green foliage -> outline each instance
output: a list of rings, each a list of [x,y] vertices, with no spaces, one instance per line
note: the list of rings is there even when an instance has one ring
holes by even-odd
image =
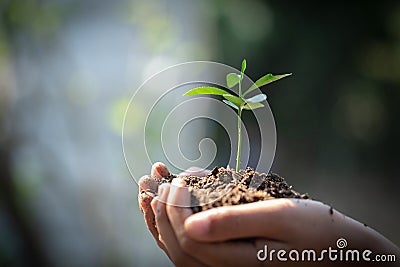
[[[230,94],[226,91],[215,87],[200,87],[190,90],[184,94],[184,96],[199,95],[204,94],[215,95],[219,95]]]
[[[288,73],[290,74],[276,75],[268,74],[262,77],[255,82],[243,95],[243,96],[246,95],[252,91],[267,84],[271,83],[278,80],[288,76],[292,75],[292,73]]]
[[[238,84],[241,78],[241,76],[235,73],[230,73],[226,76],[226,80],[228,88],[231,88],[237,84]]]
[[[248,99],[247,98],[247,102],[258,103],[256,102],[261,102],[265,100],[266,100],[267,96],[264,94],[261,94],[257,95]]]
[[[232,103],[237,107],[239,107],[243,105],[244,103],[245,105],[245,100],[239,97],[229,94],[224,94],[223,97]]]
[[[248,110],[252,110],[263,107],[265,106],[261,103],[252,103],[250,102],[246,104],[243,107],[243,109]]]
[[[243,80],[244,72],[246,68],[247,63],[245,58],[242,62],[241,73],[241,80]]]
[[[203,95],[219,95],[226,99],[221,100],[226,104],[232,107],[238,111],[238,144],[237,148],[236,171],[238,172],[240,168],[241,135],[241,115],[243,110],[253,110],[264,107],[264,106],[261,102],[265,101],[267,97],[265,94],[260,94],[246,99],[243,97],[258,88],[283,78],[291,75],[291,73],[287,74],[277,75],[268,74],[260,78],[250,87],[242,94],[242,83],[247,64],[245,58],[242,62],[241,71],[240,75],[235,73],[231,73],[227,74],[226,79],[227,87],[232,88],[238,84],[239,94],[238,96],[233,95],[222,89],[214,87],[198,87],[190,90],[184,94],[184,96]]]

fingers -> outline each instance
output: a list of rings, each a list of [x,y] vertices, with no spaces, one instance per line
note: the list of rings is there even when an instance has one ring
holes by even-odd
[[[152,192],[157,192],[158,185],[152,177],[148,176],[143,176],[139,181],[139,192],[138,199],[140,210],[142,211],[146,225],[153,237],[156,241],[159,247],[165,250],[164,245],[160,242],[158,238],[159,234],[156,227],[155,216],[153,211],[151,207],[151,202],[153,199],[154,193]]]
[[[168,205],[166,206],[166,210],[173,229],[177,237],[181,247],[185,247],[188,246],[185,233],[184,232],[184,222],[186,218],[190,216],[192,212],[190,208],[190,194],[185,182],[181,179],[177,178],[172,181],[170,188],[170,192],[168,198]]]
[[[207,169],[203,169],[198,167],[191,167],[186,170],[186,171],[179,174],[179,176],[194,176],[203,177],[209,174],[210,172],[211,171]]]
[[[139,192],[143,192],[143,191],[156,193],[158,190],[158,184],[156,180],[152,176],[144,175],[146,176],[142,176],[139,180]]]
[[[160,162],[157,162],[152,165],[151,174],[154,177],[159,178],[168,177],[169,173],[168,169],[167,169],[166,165]]]
[[[167,213],[167,205],[170,188],[175,185],[164,184],[159,187],[159,196],[152,201],[151,205],[156,215],[156,219],[157,227],[160,233],[159,240],[164,244],[167,249],[168,256],[169,256],[176,266],[204,266],[192,257],[186,254],[182,249],[176,237],[175,232],[170,223],[169,217]],[[177,198],[180,198],[179,193]]]
[[[257,252],[264,247],[265,243],[264,239],[253,240],[252,242],[247,241],[232,241],[217,243],[207,243],[195,241],[188,236],[184,226],[185,220],[191,216],[192,212],[188,207],[190,204],[190,194],[182,179],[174,179],[170,185],[164,185],[160,186],[159,197],[152,202],[152,207],[156,215],[156,221],[160,235],[160,239],[168,250],[168,254],[171,259],[176,265],[193,266],[204,264],[208,266],[253,266],[261,263],[257,258]],[[275,241],[269,241],[268,247],[281,248],[286,244]]]
[[[154,214],[151,208],[150,204],[152,200],[155,195],[154,193],[157,192],[158,188],[158,184],[155,180],[155,179],[149,176],[144,176],[140,178],[139,183],[139,188],[138,201],[140,209],[143,213],[146,224],[153,236],[156,234],[157,237],[158,235],[157,231],[155,227],[155,223]]]
[[[138,198],[140,209],[142,212],[144,216],[146,224],[148,225],[148,222],[152,222],[155,223],[154,220],[154,215],[152,210],[150,204],[153,198],[145,193],[145,192],[139,194]],[[153,218],[150,217],[152,216]]]
[[[140,178],[138,183],[139,185],[139,190],[138,201],[141,212],[142,211],[146,225],[160,247],[164,249],[163,244],[159,240],[158,236],[159,236],[156,226],[154,213],[151,207],[151,202],[153,198],[158,190],[159,185],[155,178],[167,177],[170,174],[167,168],[163,163],[158,162],[152,165],[151,176],[146,175]]]
[[[198,213],[191,216],[185,221],[185,229],[190,237],[196,240],[201,241],[213,242],[248,237],[265,237],[269,239],[281,241],[286,241],[292,233],[292,229],[287,222],[293,222],[293,215],[294,205],[293,201],[286,199],[275,199],[273,200],[263,201],[247,204],[235,206],[229,206],[216,208]]]
[[[190,194],[189,189],[186,185],[185,181],[180,178],[176,178],[172,180],[170,188],[170,192],[167,200],[169,205],[170,203],[172,206],[183,207],[190,207]],[[185,209],[183,210],[187,210],[191,211],[189,209]],[[189,215],[193,213],[189,212]]]
[[[152,165],[151,174],[150,176],[146,175],[140,178],[139,181],[139,192],[143,192],[143,191],[155,193],[158,191],[158,185],[159,185],[155,178],[161,178],[166,177],[170,174],[167,168],[164,163],[159,162],[157,162]]]
[[[164,243],[168,249],[174,243],[174,250],[169,252],[171,256],[178,252],[178,257],[182,257],[182,255],[187,255],[184,257],[191,257],[209,266],[253,266],[259,264],[257,260],[257,251],[265,246],[256,242],[242,241],[232,241],[220,243],[205,243],[196,241],[190,238],[185,230],[185,220],[193,213],[190,209],[185,207],[190,205],[190,194],[184,182],[180,179],[174,179],[170,186],[169,193],[165,210],[170,223],[171,231],[175,232],[172,242],[169,238],[173,236],[163,236]],[[284,245],[275,241],[271,241],[270,245],[276,247]],[[164,228],[159,227],[161,235],[164,235]],[[235,226],[226,226],[230,228]]]
[[[152,165],[151,174],[152,176],[157,178],[168,177],[170,173],[169,172],[165,164],[164,164],[160,162],[157,162]],[[184,172],[180,173],[179,177],[180,176],[187,176],[189,175],[202,177],[208,175],[210,172],[210,170],[204,169],[197,167],[190,167]]]
[[[167,167],[162,162],[157,162],[152,165],[151,175],[146,175],[140,178],[138,183],[139,187],[138,201],[140,209],[143,213],[145,222],[147,227],[160,248],[167,252],[167,250],[159,237],[159,233],[156,224],[155,215],[151,205],[152,200],[157,194],[158,189],[159,185],[155,178],[167,177],[169,174]]]
[[[220,242],[226,240],[251,237],[261,237],[290,244],[294,246],[303,246],[309,244],[332,244],[339,237],[347,232],[346,228],[351,224],[348,218],[337,211],[333,212],[330,207],[320,202],[311,200],[289,199],[272,199],[274,200],[263,201],[242,205],[216,208],[198,213],[190,216],[185,222],[184,228],[188,236],[194,240],[204,242]]]
[[[152,213],[147,211],[150,209],[150,203],[152,199],[155,195],[158,190],[159,185],[155,178],[159,178],[166,177],[170,174],[166,166],[162,162],[157,162],[152,165],[151,176],[146,175],[141,177],[138,182],[139,186],[139,206],[141,211],[145,214],[150,214]]]
[[[161,184],[158,191],[158,196],[154,198],[151,202],[151,208],[155,217],[154,219],[157,226],[157,237],[155,237],[158,241],[162,243],[165,248],[165,244],[160,233],[161,229],[160,228],[160,224],[159,222],[165,219],[168,220],[166,216],[165,209],[161,209],[164,208],[160,205],[165,203],[165,195],[168,195],[169,189],[170,184]]]
[[[155,163],[152,168],[152,175],[143,177],[139,181],[140,192],[139,199],[140,207],[143,212],[147,226],[159,245],[177,266],[210,266],[235,266],[256,265],[260,263],[257,259],[257,251],[264,247],[261,241],[265,243],[265,239],[255,239],[249,243],[249,236],[260,237],[260,228],[254,230],[255,235],[245,236],[242,229],[237,227],[248,222],[240,216],[241,211],[221,210],[223,218],[228,218],[227,225],[217,219],[220,213],[210,214],[212,228],[203,224],[209,217],[193,219],[192,211],[188,208],[190,204],[190,194],[182,179],[174,179],[173,183],[159,186],[155,178],[165,177],[169,175],[168,169],[161,163]],[[199,227],[197,234],[206,233],[205,236],[200,236],[199,240],[229,240],[224,242],[200,242],[190,235],[196,236],[196,231],[189,231],[194,228]],[[286,244],[277,240],[268,240],[268,247],[281,247]],[[254,207],[248,214],[255,221],[254,214],[260,211]],[[232,241],[228,239],[234,239],[246,236],[246,241]],[[215,238],[211,237],[221,228],[223,232]],[[246,229],[253,229],[254,224],[242,227]],[[157,189],[159,193],[158,197],[154,197]],[[209,173],[203,170],[204,175]],[[231,234],[236,231],[240,234]],[[271,215],[274,208],[271,208]],[[198,171],[197,175],[202,175]],[[244,207],[243,211],[248,210]],[[220,222],[215,224],[214,221]]]

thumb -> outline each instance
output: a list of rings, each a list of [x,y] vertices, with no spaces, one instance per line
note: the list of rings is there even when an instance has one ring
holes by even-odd
[[[262,201],[253,203],[234,206],[228,206],[220,207],[200,212],[189,216],[185,221],[184,227],[188,235],[194,240],[206,242],[217,242],[241,238],[262,237],[270,239],[279,240],[290,234],[290,223],[293,219],[292,212],[295,205],[292,200],[286,199],[272,199],[274,200]]]

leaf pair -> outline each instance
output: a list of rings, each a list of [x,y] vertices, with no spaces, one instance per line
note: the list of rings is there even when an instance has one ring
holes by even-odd
[[[291,75],[291,73],[287,74],[277,75],[268,74],[264,76],[259,79],[250,87],[242,94],[242,82],[244,77],[244,73],[247,64],[245,58],[242,62],[241,70],[241,74],[231,73],[227,74],[226,79],[227,88],[231,88],[238,85],[238,89],[239,95],[237,96],[233,95],[226,91],[220,88],[207,86],[203,87],[198,87],[190,90],[184,94],[184,96],[201,95],[219,95],[226,99],[222,100],[226,104],[234,108],[238,111],[238,140],[236,164],[236,171],[238,172],[240,168],[241,134],[241,115],[243,109],[248,110],[253,110],[264,106],[261,102],[265,101],[267,97],[265,94],[259,94],[255,96],[251,97],[247,99],[243,97],[256,89],[270,83]]]
[[[190,90],[184,94],[184,96],[201,95],[219,95],[225,98],[223,102],[232,107],[236,109],[242,108],[248,110],[254,109],[265,106],[259,102],[266,100],[267,96],[264,94],[260,94],[250,98],[246,99],[233,95],[222,89],[214,87],[199,87],[194,89]]]
[[[292,73],[287,73],[289,74],[276,75],[268,74],[260,78],[249,88],[247,90],[243,95],[244,96],[251,92],[257,88],[259,88],[265,85],[273,82],[288,76],[292,75]]]
[[[255,96],[248,99],[246,99],[234,96],[230,94],[226,95],[226,94],[221,96],[228,100],[223,100],[223,102],[232,107],[236,109],[242,108],[246,110],[252,110],[263,107],[265,106],[259,102],[266,100],[267,96],[264,94],[260,94]]]
[[[239,96],[233,95],[224,90],[219,88],[206,86],[207,87],[200,87],[190,90],[184,94],[184,96],[199,95],[220,95],[225,98],[224,103],[238,110],[240,109],[253,110],[264,106],[261,102],[265,101],[267,97],[265,94],[260,94],[247,99],[243,97],[258,88],[270,83],[291,75],[291,73],[287,74],[277,75],[268,74],[264,76],[259,79],[250,87],[242,94],[241,86],[244,75],[244,73],[247,64],[245,58],[242,63],[241,74],[231,73],[227,74],[226,79],[227,87],[231,88],[239,84]]]
[[[235,73],[231,73],[227,74],[226,79],[227,84],[228,88],[232,88],[233,87],[237,84],[241,85],[240,84],[243,79],[244,75],[244,73],[247,64],[245,58],[242,63],[241,73],[240,75]],[[240,94],[241,96],[241,93]]]

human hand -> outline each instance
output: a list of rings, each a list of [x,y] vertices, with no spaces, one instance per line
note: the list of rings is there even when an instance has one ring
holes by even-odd
[[[166,184],[161,186],[159,190],[159,197],[151,201],[152,213],[156,215],[157,235],[153,235],[159,244],[176,265],[193,266],[252,266],[264,264],[257,259],[257,253],[267,245],[269,251],[275,250],[276,252],[282,249],[288,252],[293,249],[300,251],[307,249],[312,249],[318,252],[329,247],[337,249],[336,244],[337,238],[345,238],[352,249],[369,249],[376,253],[397,254],[397,260],[399,256],[398,248],[382,236],[373,230],[320,202],[309,200],[285,199],[277,199],[235,206],[227,206],[204,211],[193,215],[190,209],[176,206],[172,204],[189,204],[189,194],[182,180],[176,179],[172,185]],[[282,262],[278,261],[275,254],[274,262],[267,262],[278,266],[292,265],[292,261]],[[321,267],[321,262],[301,262],[308,266],[314,263]],[[338,264],[328,260],[326,255],[324,265]],[[355,262],[349,262],[353,267]],[[366,263],[361,261],[361,265]]]
[[[153,237],[156,241],[160,248],[162,248],[168,255],[168,252],[164,245],[160,240],[159,234],[156,225],[155,216],[153,211],[151,207],[151,202],[153,198],[157,196],[159,185],[156,180],[156,178],[164,178],[168,177],[170,173],[165,165],[161,161],[153,164],[151,171],[151,175],[146,175],[140,178],[139,183],[139,192],[138,199],[139,207],[143,214],[146,225]],[[180,173],[180,176],[194,175],[195,176],[203,176],[208,175],[210,171],[206,169],[202,169],[197,167],[191,167],[184,172]]]

